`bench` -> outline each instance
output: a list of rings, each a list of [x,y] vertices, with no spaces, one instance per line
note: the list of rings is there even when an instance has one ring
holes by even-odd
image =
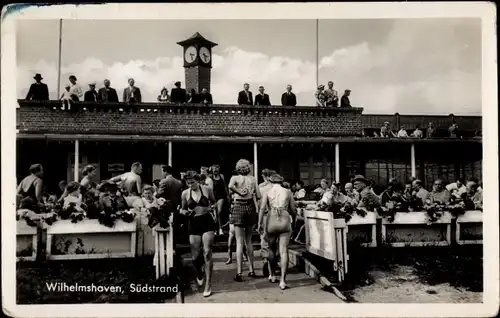
[[[441,218],[429,225],[427,223],[427,212],[396,212],[394,221],[391,222],[385,218],[382,219],[381,237],[383,242],[387,243],[394,247],[415,246],[446,246],[451,245],[451,223],[452,218],[450,212],[445,212]]]
[[[114,227],[107,227],[101,224],[95,219],[85,219],[77,223],[71,223],[71,220],[60,220],[51,225],[47,230],[47,247],[46,251],[47,259],[54,260],[71,260],[88,259],[117,258],[136,257],[136,241],[137,219],[130,223],[125,222],[121,220],[116,220]]]

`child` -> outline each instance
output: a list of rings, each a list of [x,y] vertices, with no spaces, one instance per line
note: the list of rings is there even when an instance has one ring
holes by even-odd
[[[68,194],[69,195],[64,198],[63,210],[72,209],[72,212],[76,212],[85,213],[84,209],[82,207],[82,197],[80,193],[80,184],[76,182],[72,181],[74,182],[70,182],[66,187],[66,190]]]
[[[60,99],[61,101],[62,99],[62,105],[64,110],[69,110],[71,109],[71,105],[72,97],[70,91],[70,85],[66,85],[65,88],[65,90],[62,95]]]

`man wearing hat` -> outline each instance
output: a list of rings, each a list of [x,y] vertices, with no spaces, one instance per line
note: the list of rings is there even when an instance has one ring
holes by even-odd
[[[341,107],[351,107],[350,101],[349,98],[351,90],[350,89],[346,89],[344,94],[341,98]]]
[[[316,106],[321,107],[325,107],[326,95],[325,97],[324,90],[324,85],[320,84],[322,85],[319,85],[316,92],[315,91]]]
[[[354,186],[355,190],[359,193],[360,201],[357,208],[367,208],[371,210],[373,208],[380,207],[380,199],[373,191],[370,186],[371,182],[362,175],[356,175],[354,178]]]
[[[40,81],[44,78],[38,73],[34,76],[35,82],[36,83],[31,84],[31,85],[26,97],[26,100],[39,100],[37,101],[45,100],[49,100],[49,95],[48,86]]]
[[[389,138],[390,136],[390,131],[389,124],[390,124],[387,120],[382,127],[380,129],[380,137],[385,138]]]
[[[95,91],[96,84],[94,83],[90,83],[89,86],[89,90],[85,92],[84,97],[84,101],[87,102],[97,102],[98,100],[98,94],[96,90]]]
[[[171,102],[174,103],[186,103],[187,101],[187,97],[186,90],[182,88],[181,87],[181,83],[182,82],[178,81],[174,84],[175,86],[176,87],[171,90]]]

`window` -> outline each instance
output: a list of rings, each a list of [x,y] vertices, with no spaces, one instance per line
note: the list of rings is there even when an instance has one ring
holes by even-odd
[[[373,180],[375,184],[384,186],[388,184],[390,178],[395,178],[402,184],[406,182],[411,176],[411,168],[410,164],[395,162],[391,160],[371,160],[366,162],[365,167],[365,177]]]

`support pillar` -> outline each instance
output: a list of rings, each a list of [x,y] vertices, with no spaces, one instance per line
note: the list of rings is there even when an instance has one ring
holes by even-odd
[[[339,151],[340,149],[338,141],[335,145],[335,179],[337,183],[340,182],[340,155]]]
[[[172,167],[172,141],[168,141],[168,165]]]
[[[75,182],[79,182],[79,168],[80,164],[79,159],[80,154],[79,153],[79,140],[75,140],[75,145],[74,170],[74,180]]]
[[[412,177],[416,177],[416,168],[415,151],[415,145],[413,142],[411,145],[411,175]]]
[[[258,181],[258,149],[257,144],[255,141],[253,144],[254,163],[253,164],[254,175],[258,183],[259,179]]]

